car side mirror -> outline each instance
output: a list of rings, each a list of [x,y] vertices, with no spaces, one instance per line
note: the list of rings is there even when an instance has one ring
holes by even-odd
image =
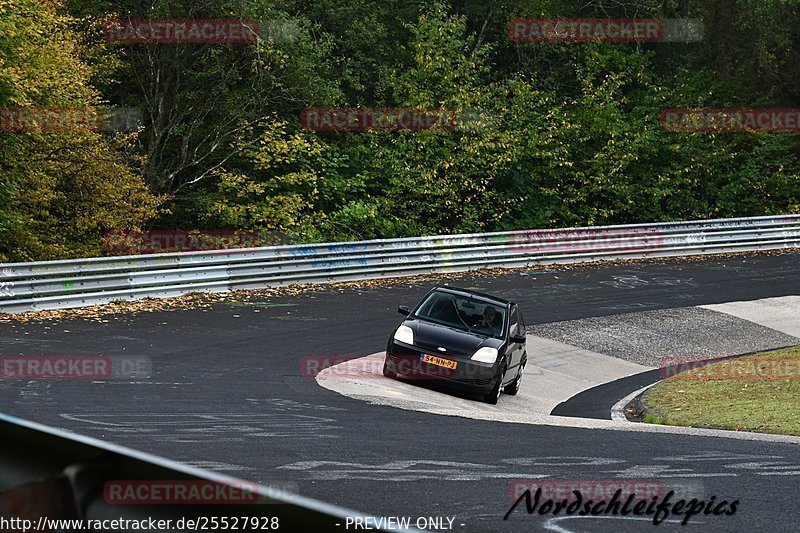
[[[525,334],[521,335],[517,334],[519,335],[512,335],[510,340],[514,343],[523,344],[526,342],[526,338]]]
[[[408,307],[403,305],[399,305],[401,306],[398,306],[398,313],[403,314],[401,315],[408,316],[410,313],[410,311]]]

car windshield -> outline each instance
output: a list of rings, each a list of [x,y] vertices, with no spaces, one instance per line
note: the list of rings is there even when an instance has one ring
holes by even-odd
[[[505,319],[505,311],[504,307],[472,298],[441,291],[434,291],[422,302],[414,312],[416,318],[453,328],[490,337],[503,338]]]

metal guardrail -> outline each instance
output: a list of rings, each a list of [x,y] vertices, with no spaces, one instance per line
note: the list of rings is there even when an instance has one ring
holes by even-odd
[[[358,520],[382,531],[419,531],[414,528],[402,528],[373,517],[291,493],[281,486],[259,485],[177,463],[130,449],[0,414],[0,525],[0,531],[78,531],[79,527],[45,527],[39,520],[81,520],[85,531],[154,531],[156,526],[144,527],[130,523],[152,520],[171,520],[170,527],[157,529],[171,531],[236,529],[250,531],[256,530],[342,532],[348,521]],[[115,501],[114,490],[107,490],[110,485],[116,485],[157,487],[160,491],[148,490],[145,499],[155,499],[159,502]],[[181,498],[179,505],[171,494],[177,495],[179,486],[197,487],[202,501]],[[89,527],[98,521],[109,521],[103,528]],[[187,524],[186,520],[195,520],[195,527]],[[219,527],[224,518],[229,526]],[[29,521],[26,528],[20,520]],[[239,526],[231,527],[234,519]]]
[[[299,283],[320,283],[492,268],[509,268],[539,265],[653,257],[670,257],[800,247],[800,215],[785,215],[662,223],[520,231],[268,247],[212,251],[138,255],[23,263],[0,264],[0,313],[88,306],[119,300],[172,297],[194,292],[223,292]]]

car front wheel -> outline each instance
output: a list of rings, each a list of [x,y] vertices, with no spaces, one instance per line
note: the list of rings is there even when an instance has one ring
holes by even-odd
[[[505,368],[499,376],[493,388],[489,392],[484,395],[483,400],[484,402],[492,405],[496,405],[498,403],[502,388],[502,384],[505,378]]]
[[[383,375],[388,378],[393,379],[397,377],[397,373],[389,369],[387,364],[385,361],[383,368]]]

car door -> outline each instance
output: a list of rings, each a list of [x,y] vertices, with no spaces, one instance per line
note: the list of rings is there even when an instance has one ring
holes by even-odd
[[[514,305],[511,308],[509,320],[508,337],[509,341],[508,348],[510,352],[510,358],[507,376],[512,377],[516,377],[517,372],[517,368],[521,363],[524,345],[512,342],[512,337],[518,333],[520,329],[521,318],[518,306]]]
[[[523,316],[520,309],[518,309],[519,322],[518,325],[518,332],[521,336],[526,334],[526,327]],[[526,345],[521,343],[519,352],[520,356],[520,364],[522,364],[527,357],[526,350]]]

